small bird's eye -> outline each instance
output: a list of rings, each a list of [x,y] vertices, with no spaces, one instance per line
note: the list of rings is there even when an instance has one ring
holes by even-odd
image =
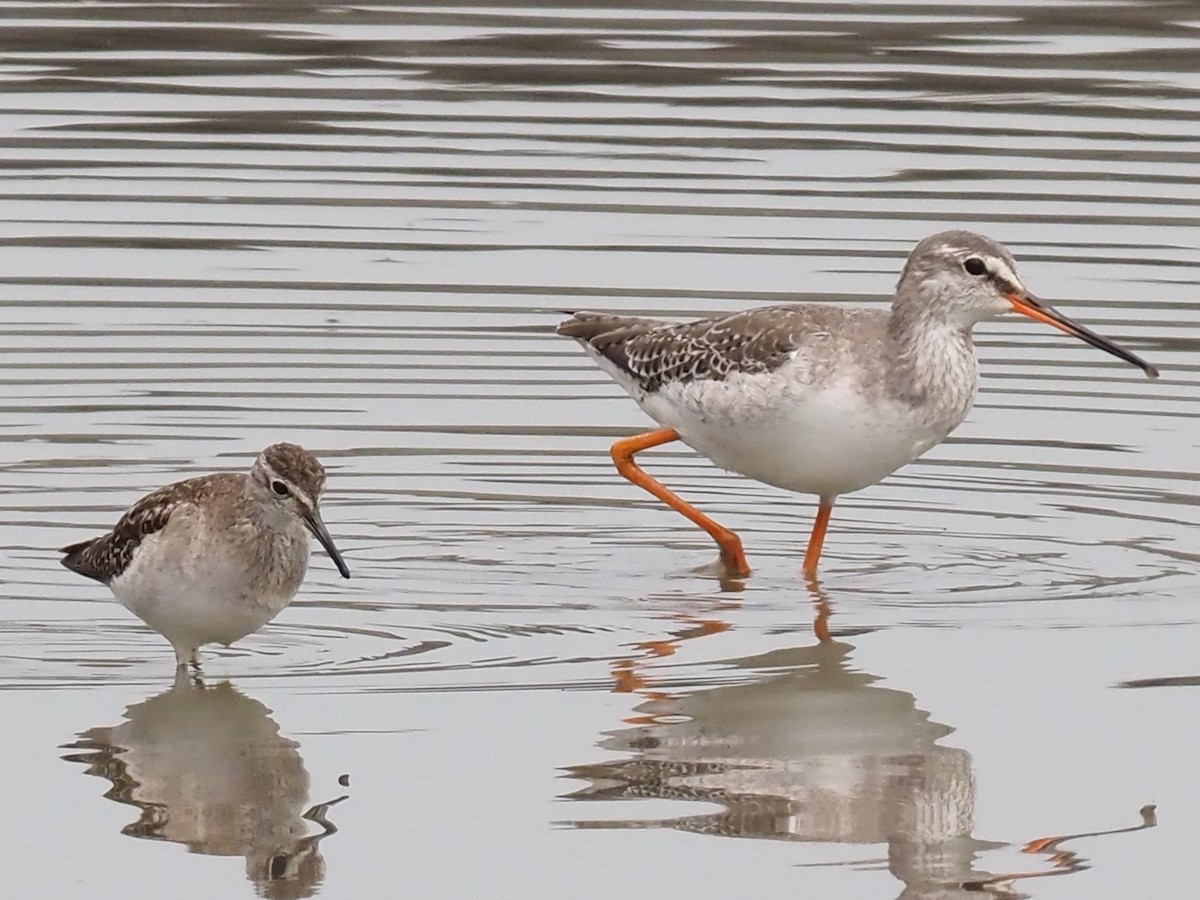
[[[290,492],[288,486],[280,480],[273,480],[271,483],[272,490],[279,496],[288,496]]]
[[[987,268],[985,263],[978,257],[970,257],[963,262],[963,267],[967,273],[976,276],[981,276],[987,274]]]

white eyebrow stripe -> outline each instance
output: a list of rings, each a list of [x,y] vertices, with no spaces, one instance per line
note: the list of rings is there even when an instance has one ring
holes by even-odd
[[[1024,291],[1024,286],[1013,270],[1004,260],[992,257],[988,259],[990,269],[995,277],[1002,282],[1009,284]]]

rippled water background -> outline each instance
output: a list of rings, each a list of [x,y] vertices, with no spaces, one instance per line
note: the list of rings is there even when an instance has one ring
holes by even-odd
[[[11,2],[0,7],[0,294],[5,411],[0,424],[0,715],[7,724],[2,844],[10,893],[24,897],[551,897],[779,895],[967,900],[985,883],[1026,872],[1010,889],[1039,898],[1185,897],[1195,890],[1188,863],[1199,835],[1196,497],[1200,92],[1200,9],[1185,2],[1023,4],[733,2],[544,6]],[[646,466],[742,535],[756,573],[742,588],[694,571],[714,555],[706,537],[613,474],[606,447],[649,422],[572,344],[551,334],[562,309],[591,308],[687,318],[772,301],[880,302],[920,236],[961,225],[1007,242],[1029,287],[1162,367],[1160,382],[1023,319],[978,328],[985,385],[969,422],[926,458],[838,505],[822,565],[835,642],[819,645],[798,567],[814,504],[717,470],[681,448],[653,453]],[[298,601],[258,635],[206,656],[206,688],[171,683],[171,650],[96,586],[60,568],[54,548],[104,528],[136,497],[169,480],[247,464],[263,445],[286,438],[316,449],[331,470],[324,515],[355,573],[348,583],[318,554]],[[1114,834],[1027,846],[1035,838],[1117,830]]]

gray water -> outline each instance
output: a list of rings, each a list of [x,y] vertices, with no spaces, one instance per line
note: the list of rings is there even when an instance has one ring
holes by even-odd
[[[1183,2],[1017,4],[733,2],[569,6],[14,3],[1,7],[0,356],[6,411],[0,419],[0,717],[9,725],[1,838],[7,894],[24,897],[659,897],[782,896],[967,900],[984,887],[1047,898],[1191,897],[1200,807],[1195,514],[1200,308],[1194,287],[1200,218],[1200,8]],[[1028,287],[1161,367],[1159,382],[1027,319],[978,327],[984,386],[969,421],[922,460],[837,505],[815,598],[798,574],[815,503],[718,470],[678,445],[646,454],[646,468],[742,535],[755,573],[744,585],[714,579],[709,538],[614,474],[606,448],[651,423],[571,342],[552,335],[561,310],[588,308],[685,319],[770,302],[882,303],[915,241],[946,226],[981,230],[1013,249]],[[287,438],[316,450],[330,470],[324,517],[354,572],[346,583],[319,552],[297,601],[258,635],[205,653],[204,687],[172,682],[171,648],[95,585],[61,568],[54,548],[105,529],[137,497],[170,480],[247,465],[264,445]],[[828,603],[833,642],[819,643],[811,627],[817,602]]]

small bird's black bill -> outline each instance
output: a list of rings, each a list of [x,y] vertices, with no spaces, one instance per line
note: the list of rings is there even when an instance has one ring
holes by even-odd
[[[1140,368],[1152,379],[1160,376],[1157,368],[1110,340],[1077,323],[1031,294],[1008,294],[1007,298],[1015,311],[1063,331]]]
[[[318,512],[315,510],[305,511],[303,518],[307,527],[324,548],[332,559],[343,578],[350,579],[350,572],[340,553],[336,547]]]

